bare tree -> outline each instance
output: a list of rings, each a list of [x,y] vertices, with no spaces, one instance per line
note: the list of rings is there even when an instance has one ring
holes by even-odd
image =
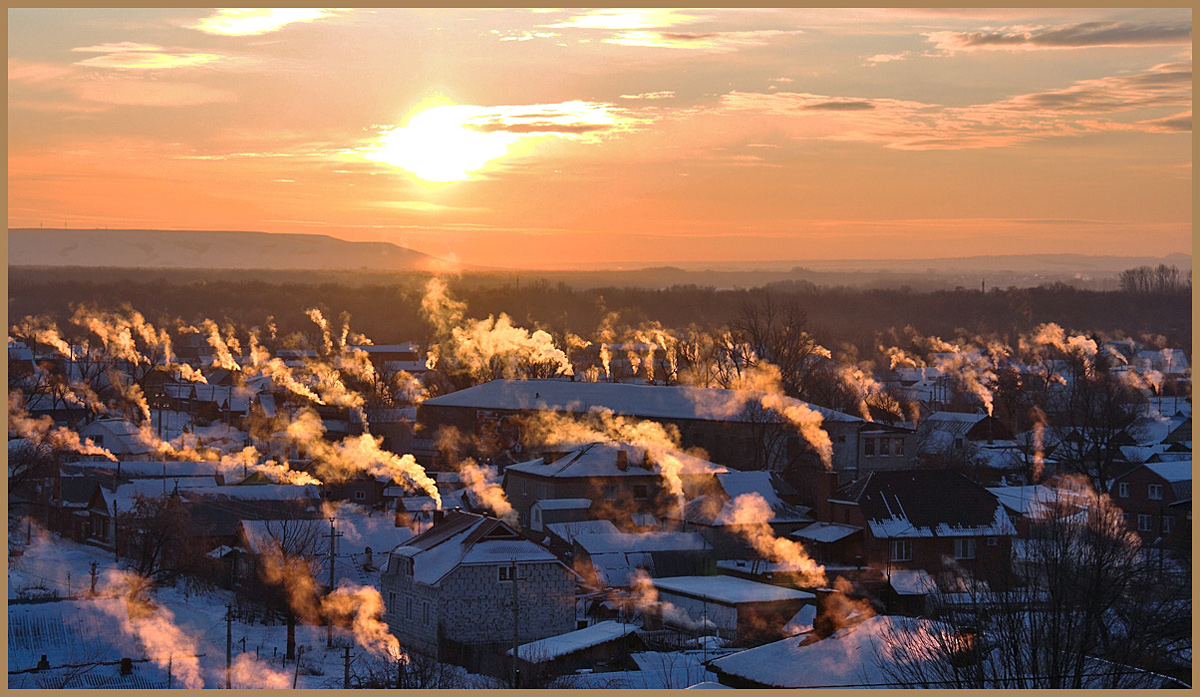
[[[732,335],[736,343],[744,349],[744,356],[750,365],[766,360],[779,368],[782,385],[786,394],[793,397],[804,398],[806,377],[810,366],[809,359],[816,348],[816,343],[808,332],[808,317],[795,296],[781,299],[769,290],[750,290],[740,304],[737,318],[731,324]]]
[[[251,593],[270,608],[284,615],[287,633],[285,658],[292,661],[296,656],[296,624],[300,615],[315,617],[317,604],[317,586],[313,576],[314,564],[322,549],[322,525],[320,521],[309,519],[284,519],[264,521],[265,538],[248,543],[258,552],[257,567],[264,584],[255,588]]]
[[[119,512],[117,524],[119,552],[138,575],[156,585],[168,584],[184,578],[206,577],[212,560],[206,556],[185,505],[177,495],[154,497],[137,495],[131,510]]]

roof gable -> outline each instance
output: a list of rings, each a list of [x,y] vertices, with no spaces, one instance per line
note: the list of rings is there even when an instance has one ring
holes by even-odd
[[[867,481],[858,500],[861,510],[876,537],[1000,534],[1014,534],[1011,523],[995,495],[959,473],[947,470],[874,471]]]

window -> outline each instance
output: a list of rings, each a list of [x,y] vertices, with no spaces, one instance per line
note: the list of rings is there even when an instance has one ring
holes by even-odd
[[[538,495],[539,499],[543,499],[547,498],[547,484],[543,482],[538,484]]]
[[[1122,498],[1128,498],[1130,494],[1130,486],[1128,482],[1123,482],[1118,485],[1118,496]]]
[[[604,489],[604,499],[611,501],[617,499],[617,488],[615,484],[607,484]]]
[[[406,600],[406,617],[411,620],[413,617],[413,599],[409,596]]]
[[[521,492],[524,496],[528,494],[528,480],[521,478]]]
[[[875,440],[872,438],[864,439],[864,457],[873,457],[875,454]]]
[[[976,540],[972,538],[955,538],[955,559],[974,559],[976,552]]]
[[[1148,497],[1152,500],[1162,500],[1163,494],[1163,486],[1160,484],[1148,484]]]
[[[986,542],[987,546],[998,546],[998,538],[994,537],[988,537]]]
[[[1173,517],[1163,515],[1161,523],[1161,530],[1163,534],[1168,534],[1172,531]]]
[[[1153,524],[1153,516],[1149,514],[1138,514],[1138,531],[1148,532],[1152,530]]]
[[[841,443],[845,443],[846,441],[846,436],[844,435],[838,435],[836,441],[836,442]]]
[[[505,582],[513,580],[513,566],[509,565],[498,567],[498,581]]]
[[[891,550],[891,561],[912,561],[912,544],[910,540],[892,540],[890,544]]]
[[[892,454],[895,456],[903,456],[904,452],[904,440],[901,436],[893,439],[893,445]]]
[[[964,446],[964,438],[955,438],[954,445],[955,449],[962,449]]]
[[[886,438],[878,438],[878,455],[881,457],[889,457],[889,445],[890,439]]]
[[[356,490],[354,493],[355,500],[361,501],[366,499],[366,492],[362,490]]]
[[[389,592],[387,607],[391,608],[395,608],[396,601],[395,592]]]
[[[648,495],[648,489],[646,485],[633,485],[633,494],[635,499],[642,500],[646,499]]]

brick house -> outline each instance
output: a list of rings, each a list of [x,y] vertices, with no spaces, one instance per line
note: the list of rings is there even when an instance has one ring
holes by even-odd
[[[787,503],[780,496],[778,490],[787,486],[775,473],[730,471],[712,474],[699,490],[699,495],[687,502],[682,508],[672,512],[668,517],[679,521],[682,530],[696,532],[711,544],[715,556],[720,559],[749,559],[760,556],[746,539],[745,527],[761,524],[768,525],[775,536],[785,536],[814,521],[808,508]],[[745,509],[745,497],[756,496],[765,504],[765,508]],[[763,516],[750,517],[751,510]]]
[[[740,470],[765,469],[782,472],[794,467],[811,466],[816,455],[794,428],[756,406],[764,393],[741,390],[541,379],[537,380],[497,380],[427,400],[420,405],[417,419],[428,434],[451,425],[461,432],[475,435],[481,444],[477,452],[465,453],[479,458],[518,459],[536,454],[537,443],[527,441],[518,417],[543,411],[578,418],[599,410],[678,427],[682,449],[703,448],[711,461]],[[915,431],[886,425],[789,398],[781,398],[782,407],[804,407],[821,414],[821,427],[831,438],[833,467],[849,481],[862,469],[894,469],[910,463],[915,452]],[[866,430],[875,439],[868,463],[860,435]]]
[[[592,517],[611,520],[621,529],[634,527],[633,514],[662,514],[677,505],[654,453],[645,448],[621,442],[594,442],[563,452],[548,453],[539,459],[509,465],[504,472],[503,485],[507,498],[517,512],[522,526],[530,526],[532,506],[537,502],[552,499],[590,499]],[[725,469],[710,462],[676,451],[657,454],[661,458],[668,457],[679,463],[680,476],[687,482]]]
[[[1162,462],[1148,462],[1134,468],[1115,478],[1109,492],[1113,502],[1122,509],[1128,527],[1138,533],[1145,544],[1152,544],[1161,537],[1164,542],[1174,540],[1185,534],[1181,529],[1187,523],[1191,497],[1191,471],[1192,463],[1190,459],[1185,461]]]
[[[555,555],[497,518],[452,510],[428,530],[391,551],[380,581],[385,605],[384,620],[405,649],[464,666],[472,671],[504,676],[503,650],[512,646],[514,620],[518,627],[518,641],[525,643],[571,631],[576,628],[573,574]]]
[[[862,479],[833,491],[818,509],[818,518],[824,521],[863,528],[861,552],[864,564],[888,573],[896,569],[922,569],[934,575],[954,565],[982,579],[1003,580],[1011,569],[1011,541],[1016,532],[1004,508],[994,494],[961,474],[948,470],[913,470],[890,472],[875,472]],[[832,477],[826,476],[824,487],[830,491]]]

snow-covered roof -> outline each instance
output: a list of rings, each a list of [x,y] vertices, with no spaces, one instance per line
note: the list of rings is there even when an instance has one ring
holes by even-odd
[[[457,566],[474,564],[485,565],[507,564],[514,561],[520,563],[561,563],[550,551],[538,544],[521,536],[504,522],[494,518],[458,511],[450,511],[442,522],[393,550],[392,555],[412,558],[414,580],[434,587]]]
[[[222,471],[219,461],[184,461],[166,460],[165,465],[166,478],[211,478]],[[160,460],[122,460],[119,464],[106,461],[102,461],[95,464],[114,471],[119,467],[122,477],[135,478],[162,478],[164,474],[164,462]]]
[[[925,571],[918,568],[913,570],[896,570],[891,572],[889,580],[891,587],[900,595],[926,595],[938,591],[935,580]]]
[[[994,494],[962,475],[949,470],[874,471],[867,478],[842,487],[834,496],[839,500],[851,500],[858,503],[872,535],[877,538],[978,536],[1014,535],[1016,530]]]
[[[584,520],[546,524],[545,528],[547,532],[570,544],[580,535],[593,534],[604,534],[619,533],[619,529],[609,520]]]
[[[995,495],[1001,504],[1007,509],[1026,517],[1039,517],[1045,515],[1051,506],[1071,495],[1067,492],[1043,485],[1024,485],[1022,486],[988,487],[988,491]]]
[[[684,576],[652,579],[651,583],[660,593],[672,593],[729,605],[811,599],[815,598],[814,594],[799,590],[761,583],[731,576]]]
[[[812,629],[819,609],[814,605],[804,605],[783,625],[783,632],[790,634],[798,634]]]
[[[814,641],[812,635],[806,634],[781,640],[712,660],[709,665],[714,672],[746,679],[765,686],[778,688],[886,686],[889,682],[886,657],[892,654],[885,645],[889,637],[919,631],[934,624],[928,620],[897,616],[876,616],[842,629],[823,639]]]
[[[513,410],[546,410],[574,413],[586,413],[597,410],[610,410],[618,414],[655,419],[683,419],[729,421],[747,421],[744,405],[765,396],[765,392],[678,386],[663,386],[602,382],[581,382],[565,380],[542,379],[538,380],[498,380],[426,400],[423,405]],[[818,412],[826,421],[865,422],[861,418],[786,397],[782,398],[784,406],[803,406]]]
[[[609,532],[607,533],[584,533],[576,534],[574,540],[577,545],[592,555],[619,552],[651,552],[681,550],[703,550],[709,548],[708,544],[700,534],[687,532],[635,533]]]
[[[591,507],[591,500],[583,498],[564,498],[560,499],[545,499],[535,502],[532,507],[544,510],[564,510],[587,509]]]
[[[1192,463],[1190,455],[1187,460],[1168,462],[1160,462],[1146,463],[1145,466],[1156,474],[1171,483],[1191,481],[1192,475]]]
[[[861,527],[835,523],[823,522],[817,522],[794,532],[789,535],[796,539],[826,543],[835,542],[862,531]]]
[[[619,442],[595,442],[578,446],[552,462],[546,463],[542,458],[509,465],[504,472],[512,471],[545,477],[564,478],[616,477],[637,476],[661,476],[661,468],[655,457],[668,457],[679,462],[681,474],[703,474],[724,471],[723,467],[673,449],[657,455],[650,451],[650,469],[643,466],[648,452],[646,448]],[[624,452],[627,464],[622,468],[618,465],[619,452]]]
[[[608,620],[594,624],[588,627],[517,646],[517,654],[519,658],[534,663],[542,663],[627,636],[639,629],[639,625]],[[504,654],[512,656],[512,649],[507,649]]]

